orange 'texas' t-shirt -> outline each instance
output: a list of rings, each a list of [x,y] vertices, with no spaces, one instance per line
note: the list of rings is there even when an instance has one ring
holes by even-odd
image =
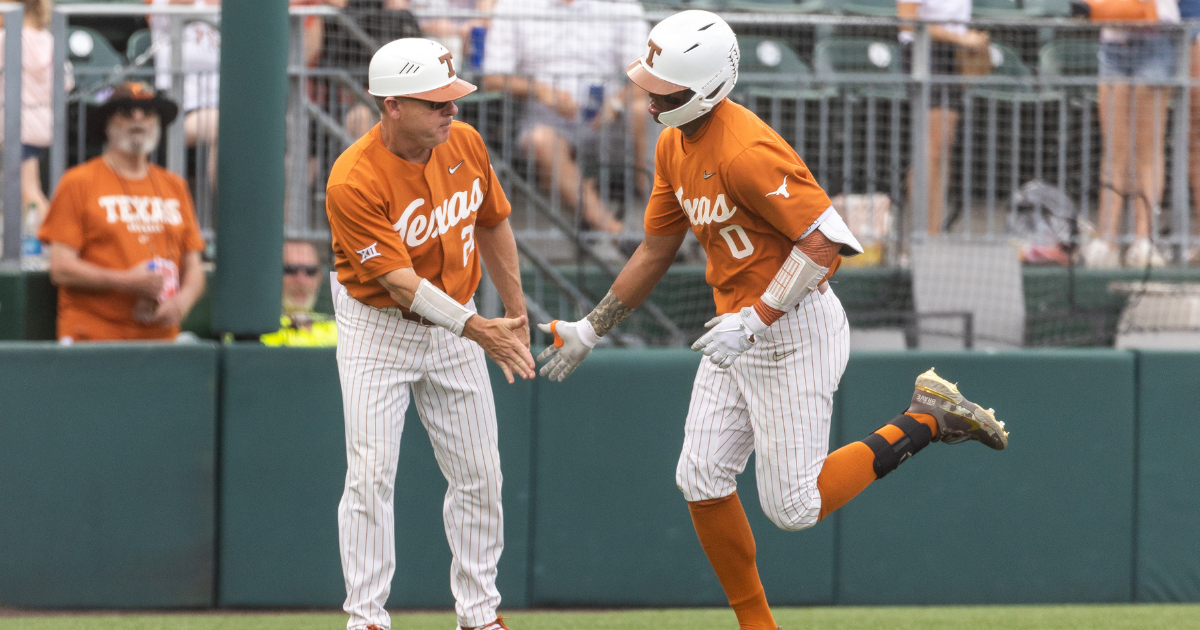
[[[152,163],[145,178],[134,180],[119,177],[99,156],[65,172],[55,193],[46,219],[37,236],[44,242],[62,244],[77,250],[81,260],[109,269],[125,270],[159,257],[173,261],[181,271],[185,253],[202,251],[205,245],[198,228],[188,187],[182,178]],[[179,327],[145,326],[134,319],[133,312],[137,299],[134,294],[117,291],[91,291],[59,286],[57,336],[76,340],[171,339],[178,335]]]
[[[471,126],[454,120],[448,141],[434,148],[427,165],[403,161],[384,146],[378,124],[343,153],[334,164],[328,181],[326,202],[338,279],[351,296],[367,305],[383,308],[399,306],[375,279],[391,271],[408,267],[464,305],[472,298],[481,277],[481,268],[475,245],[474,226],[493,227],[507,218],[512,209],[494,174],[484,141]]]
[[[645,232],[652,235],[678,234],[690,226],[707,253],[706,281],[712,286],[718,314],[735,312],[758,301],[792,250],[793,245],[832,204],[797,153],[785,141],[751,111],[726,99],[717,105],[703,127],[689,138],[676,128],[666,128],[657,140],[655,184],[645,215]],[[840,257],[831,265],[830,277],[840,263]]]

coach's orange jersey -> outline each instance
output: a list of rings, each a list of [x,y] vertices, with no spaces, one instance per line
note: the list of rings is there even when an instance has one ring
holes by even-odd
[[[645,232],[652,235],[678,234],[690,227],[707,253],[706,281],[712,286],[718,314],[735,312],[758,301],[788,256],[794,244],[832,204],[795,151],[754,113],[726,99],[717,105],[703,127],[691,136],[684,136],[678,128],[665,128],[657,141],[655,184],[645,216]],[[833,263],[830,276],[840,263],[839,258]]]
[[[475,245],[474,226],[493,227],[508,217],[511,209],[491,167],[486,145],[471,126],[454,120],[448,141],[434,148],[428,164],[416,164],[399,158],[384,146],[378,124],[343,153],[334,164],[327,186],[327,212],[332,234],[338,281],[359,301],[378,308],[399,306],[375,279],[398,268],[413,267],[415,272],[464,305],[473,295],[481,277],[481,268]]]

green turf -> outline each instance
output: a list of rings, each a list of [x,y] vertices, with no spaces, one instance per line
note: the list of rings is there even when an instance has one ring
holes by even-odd
[[[856,607],[778,608],[775,612],[777,621],[787,630],[935,630],[958,629],[985,630],[1175,630],[1200,629],[1200,605],[1095,605],[1069,606],[926,607],[922,608]],[[195,614],[113,614],[0,616],[0,630],[339,630],[345,627],[346,616],[338,614],[298,613],[217,613]],[[583,612],[511,612],[507,619],[514,630],[561,630],[568,629],[605,630],[734,630],[737,621],[728,609],[687,609]],[[396,613],[392,616],[394,630],[452,630],[455,616],[444,613],[420,614]]]

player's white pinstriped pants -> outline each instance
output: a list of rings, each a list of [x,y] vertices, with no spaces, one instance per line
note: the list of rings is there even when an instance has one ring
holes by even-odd
[[[761,507],[774,524],[785,530],[798,530],[815,525],[822,504],[816,481],[827,456],[833,397],[848,360],[849,332],[845,312],[832,290],[822,293],[814,291],[795,309],[787,313],[726,371],[716,367],[705,356],[696,375],[686,424],[684,444],[677,469],[677,484],[688,502],[727,497],[736,490],[736,475],[744,470],[751,452],[756,452],[756,474]]]
[[[417,409],[430,438],[439,467],[449,483],[442,513],[452,554],[450,577],[460,626],[474,627],[496,620],[500,596],[495,585],[497,563],[503,548],[502,482],[497,440],[497,422],[492,391],[482,348],[437,326],[424,326],[401,318],[398,310],[368,307],[342,291],[337,300],[338,364],[343,396],[348,467],[345,488],[338,511],[340,551],[347,592],[344,608],[350,615],[348,629],[357,630],[372,624],[389,629],[390,619],[384,608],[395,569],[395,542],[393,496],[402,428],[411,390]]]

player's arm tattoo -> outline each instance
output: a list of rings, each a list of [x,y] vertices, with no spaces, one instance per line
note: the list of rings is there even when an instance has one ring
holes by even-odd
[[[602,337],[612,330],[619,323],[631,314],[633,310],[621,303],[614,293],[610,290],[597,306],[587,315],[587,319],[592,325],[597,335]]]

